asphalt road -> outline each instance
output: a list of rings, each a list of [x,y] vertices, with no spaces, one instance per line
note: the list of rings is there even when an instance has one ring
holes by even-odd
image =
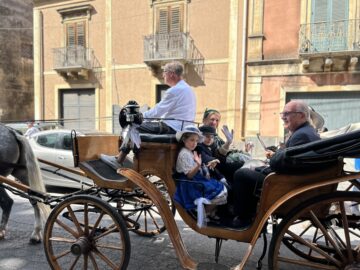
[[[46,270],[50,268],[47,262],[42,244],[36,245],[30,245],[29,240],[33,227],[34,220],[32,207],[25,199],[12,195],[15,201],[9,223],[6,238],[0,242],[0,270]],[[214,260],[215,240],[196,233],[191,229],[181,220],[179,216],[176,216],[177,223],[181,233],[184,243],[193,259],[202,263],[205,269],[229,269],[239,263],[245,251],[247,246],[238,242],[230,240],[223,243],[218,266],[213,266]],[[131,244],[131,257],[128,269],[131,270],[145,269],[149,270],[168,269],[182,269],[176,255],[166,231],[157,237],[150,238],[138,236],[138,235],[130,232]],[[248,270],[256,269],[256,260],[260,256],[262,245],[262,241],[258,241],[256,249],[250,260],[245,267]],[[267,269],[267,257],[265,257],[263,269]]]

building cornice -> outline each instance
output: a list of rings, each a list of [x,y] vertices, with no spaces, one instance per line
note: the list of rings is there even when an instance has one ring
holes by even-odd
[[[275,59],[257,60],[253,60],[247,61],[247,65],[252,66],[265,65],[282,64],[297,64],[301,63],[301,59],[297,58],[288,58],[286,59]]]

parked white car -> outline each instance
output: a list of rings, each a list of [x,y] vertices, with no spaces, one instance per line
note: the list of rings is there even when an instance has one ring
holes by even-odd
[[[32,136],[29,141],[34,153],[38,158],[58,164],[62,166],[74,168],[74,162],[72,148],[71,130],[61,129],[56,129],[54,130],[40,131]],[[69,173],[64,170],[60,170],[56,167],[50,166],[41,162],[40,164],[44,181],[47,186],[51,186],[71,188],[81,188],[82,185],[92,185],[92,181],[90,179]],[[82,133],[77,132],[77,136],[81,136]],[[62,175],[68,176],[66,178]]]

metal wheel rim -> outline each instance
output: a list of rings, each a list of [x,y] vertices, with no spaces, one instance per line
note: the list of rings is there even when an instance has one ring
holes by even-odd
[[[50,215],[45,225],[44,242],[44,246],[47,259],[52,269],[126,269],[130,258],[130,241],[126,225],[117,211],[105,202],[98,198],[84,195],[80,195],[65,200],[56,206]]]
[[[348,211],[347,206],[344,202],[349,201],[360,203],[360,192],[338,192],[310,200],[305,204],[292,211],[288,218],[284,218],[278,227],[272,239],[269,254],[269,269],[283,269],[282,266],[291,264],[303,266],[304,269],[343,269],[345,270],[360,269],[360,217],[357,215],[351,218]],[[311,239],[303,235],[295,233],[293,226],[300,217],[307,216],[308,213],[313,226],[318,228],[321,233],[315,235],[313,234]],[[328,216],[328,219],[315,216],[311,213],[318,208],[320,202],[326,205],[333,203],[339,206],[339,209],[333,208]],[[284,242],[284,236],[288,237],[301,245],[296,252],[290,249],[290,255],[285,255]],[[301,242],[305,239],[313,245],[311,245]],[[338,211],[338,215],[331,215],[333,211]]]

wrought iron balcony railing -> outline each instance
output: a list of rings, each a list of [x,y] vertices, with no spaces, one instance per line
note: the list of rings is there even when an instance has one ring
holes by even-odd
[[[203,81],[204,79],[204,57],[200,52],[195,45],[193,40],[188,33],[178,32],[179,33],[159,34],[155,34],[144,37],[144,62],[148,64],[153,62],[157,62],[171,60],[182,60],[189,63],[193,64],[195,70]]]
[[[93,68],[95,59],[92,49],[81,46],[70,46],[72,47],[56,48],[53,49],[54,57],[54,70],[75,70],[84,69],[89,70]]]
[[[299,52],[301,55],[332,52],[339,52],[360,51],[360,20],[343,20],[339,21],[325,22],[306,24],[300,26],[299,46],[300,44]]]

